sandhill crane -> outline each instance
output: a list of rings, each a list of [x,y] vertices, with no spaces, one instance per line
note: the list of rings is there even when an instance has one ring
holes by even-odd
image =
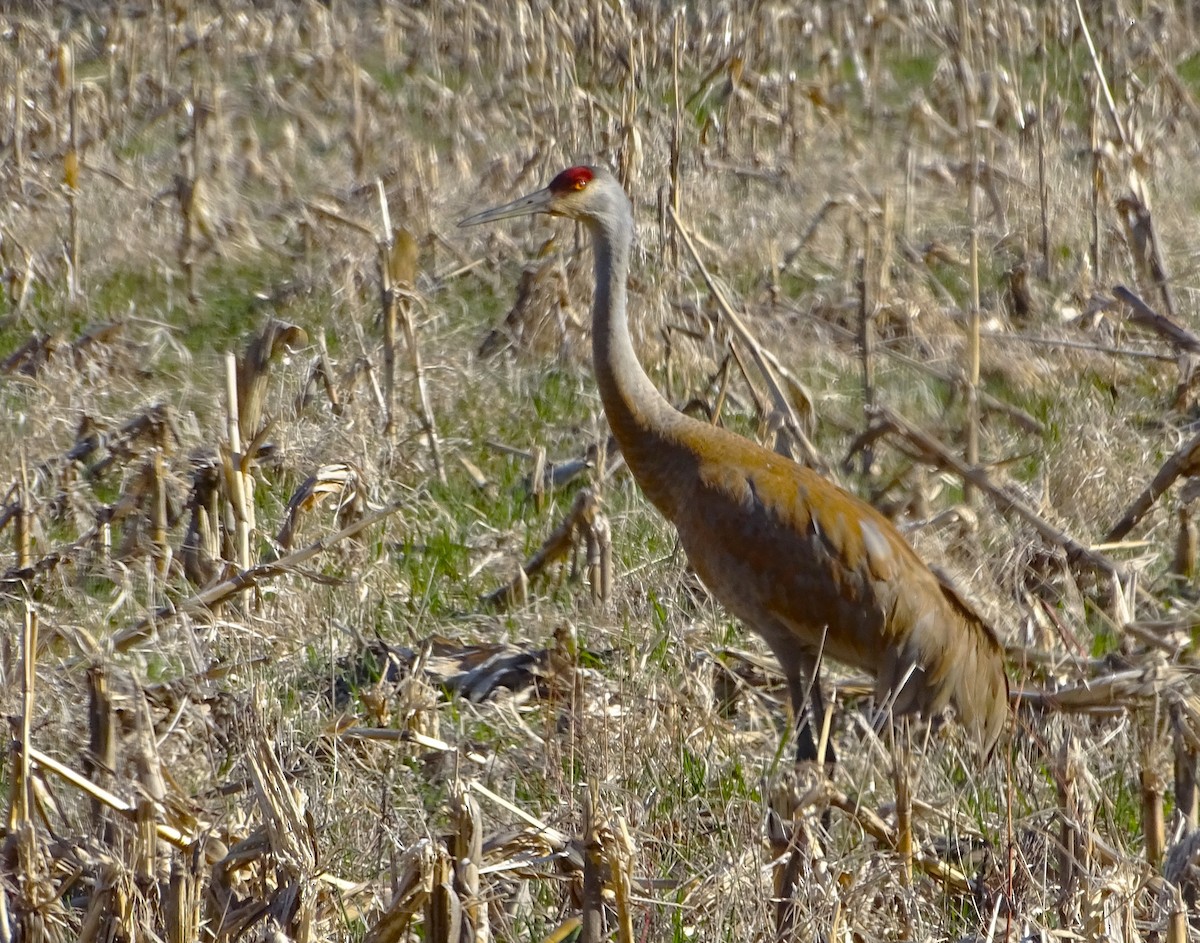
[[[632,205],[615,177],[604,167],[578,166],[562,171],[543,190],[460,221],[463,227],[537,213],[569,218],[587,226],[594,245],[596,282],[592,315],[594,368],[605,414],[631,472],[644,494],[675,527],[691,565],[715,598],[765,640],[782,666],[799,731],[797,759],[817,760],[813,730],[821,731],[826,711],[816,671],[824,655],[875,676],[877,704],[889,704],[897,715],[915,711],[930,716],[952,704],[985,758],[997,742],[1008,715],[1007,684],[1001,649],[993,632],[938,580],[893,525],[871,506],[810,470],[727,430],[691,418],[674,409],[652,383],[636,357],[627,324],[627,285],[633,229]],[[811,691],[812,719],[805,717]]]

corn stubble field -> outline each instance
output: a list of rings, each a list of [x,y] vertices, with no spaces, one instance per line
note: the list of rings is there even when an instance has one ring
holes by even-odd
[[[5,628],[0,638],[0,701],[13,746],[1,758],[0,940],[583,940],[1198,939],[1200,882],[1196,773],[1200,739],[1196,570],[1197,265],[1192,236],[1200,204],[1200,63],[1194,7],[1168,3],[732,3],[675,10],[664,4],[166,4],[5,4],[0,49],[0,397],[0,560]],[[457,218],[537,188],[562,167],[590,158],[613,166],[633,197],[639,228],[630,299],[637,344],[655,380],[678,406],[800,455],[803,435],[837,480],[887,511],[928,561],[947,570],[995,625],[1011,656],[1013,731],[986,765],[955,724],[914,728],[911,760],[873,729],[863,679],[827,664],[838,706],[832,737],[843,762],[826,784],[792,771],[783,685],[768,651],[708,598],[608,443],[589,364],[590,253],[583,233],[544,218],[458,232]],[[914,853],[903,854],[904,785],[908,782]],[[758,340],[732,338],[731,310]]]

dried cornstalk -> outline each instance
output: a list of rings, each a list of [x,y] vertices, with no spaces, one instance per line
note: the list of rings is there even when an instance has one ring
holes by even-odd
[[[235,560],[241,570],[248,570],[252,564],[251,549],[251,535],[254,528],[253,480],[248,471],[248,458],[243,452],[243,431],[240,424],[236,357],[231,353],[226,354],[226,402],[227,440],[221,456],[226,485],[227,507],[226,516],[230,523],[229,531],[234,537]]]
[[[169,793],[159,753],[153,719],[143,688],[135,683],[132,694],[133,729],[129,739],[130,752],[136,772],[139,794],[150,798],[160,804],[167,800]]]
[[[271,363],[285,350],[307,344],[308,340],[306,332],[298,326],[271,318],[260,332],[251,339],[242,358],[237,362],[237,409],[239,428],[242,436],[252,441],[260,438],[262,432],[261,419]]]
[[[1074,4],[1080,28],[1089,52],[1098,81],[1099,89],[1102,93],[1106,105],[1108,118],[1118,138],[1123,145],[1128,145],[1129,137],[1121,119],[1098,53],[1081,6],[1080,0],[1075,0]]]
[[[434,852],[431,871],[431,892],[425,904],[425,930],[424,939],[432,943],[462,943],[462,904],[454,887],[452,866],[449,854],[445,848],[439,846]]]
[[[88,674],[89,700],[88,718],[89,722],[89,748],[85,758],[85,772],[92,781],[103,787],[109,786],[116,766],[116,743],[114,710],[109,688],[107,671],[102,662],[90,667]],[[96,836],[107,840],[112,837],[104,834],[108,831],[104,804],[92,796],[91,803],[92,824]]]
[[[24,453],[21,454],[21,480],[17,487],[16,508],[16,525],[14,531],[17,569],[22,571],[30,568],[32,561],[32,513],[30,507],[28,476]]]
[[[191,491],[185,507],[190,512],[188,525],[181,544],[180,555],[185,575],[194,585],[205,586],[214,580],[219,573],[222,543],[221,526],[221,469],[216,461],[208,460],[198,464],[193,473]]]
[[[204,127],[210,108],[193,82],[189,103],[192,121],[189,134],[182,137],[178,156],[180,169],[175,178],[174,187],[180,214],[180,236],[177,253],[180,268],[184,272],[188,298],[193,304],[199,301],[197,279],[197,254],[202,236],[211,246],[215,241],[215,230],[206,193],[209,185],[203,173],[204,157],[202,146]],[[185,149],[189,140],[191,145],[190,150]]]
[[[1080,713],[1101,716],[1112,715],[1136,708],[1153,706],[1158,700],[1164,700],[1184,711],[1188,710],[1188,699],[1180,697],[1178,692],[1186,690],[1190,679],[1186,669],[1162,664],[1152,664],[1147,667],[1119,672],[1070,687],[1051,691],[1038,691],[1027,688],[1013,695],[1019,703],[1037,709],[1068,713]],[[1187,732],[1184,736],[1195,737],[1195,733]]]
[[[600,509],[600,502],[591,488],[585,488],[580,490],[565,518],[546,539],[536,553],[528,559],[511,581],[485,597],[484,603],[503,609],[519,604],[527,597],[527,580],[540,574],[550,566],[566,559],[582,537],[587,548],[589,573],[593,578],[593,598],[606,599],[611,585],[611,551],[610,532],[607,521]]]
[[[1188,943],[1188,918],[1189,908],[1179,887],[1169,882],[1164,882],[1164,890],[1167,900],[1167,914],[1166,943]]]
[[[385,435],[392,436],[395,431],[395,352],[399,299],[395,289],[402,283],[411,288],[415,277],[415,247],[410,237],[405,241],[392,224],[386,192],[381,178],[375,180],[382,223],[382,235],[377,241],[382,317],[384,332],[384,352]]]
[[[328,345],[325,332],[323,329],[318,336],[318,358],[316,367],[319,371],[320,377],[330,403],[332,413],[336,416],[341,416],[344,408],[341,402],[337,387],[334,382],[334,373],[328,352]]]
[[[134,919],[131,913],[131,890],[128,872],[119,861],[109,859],[100,866],[94,892],[90,899],[80,927],[78,943],[100,943],[129,936],[129,929]]]
[[[896,850],[900,859],[900,879],[902,887],[911,888],[913,877],[913,808],[910,774],[910,726],[905,718],[891,728],[894,739],[891,755],[892,775],[896,804]],[[906,906],[903,913],[905,924],[909,922],[910,916]],[[912,938],[911,926],[906,928],[908,938]]]
[[[857,262],[859,353],[862,375],[864,410],[868,418],[876,400],[874,344],[875,329],[874,324],[875,311],[872,287],[869,281],[871,274],[871,229],[869,219],[864,220],[863,230],[864,238],[863,248]],[[873,463],[872,450],[869,445],[862,450],[862,470],[864,474],[870,474]]]
[[[1165,845],[1165,828],[1163,802],[1165,791],[1165,780],[1156,762],[1156,737],[1150,743],[1143,745],[1140,761],[1139,779],[1142,804],[1142,824],[1145,841],[1145,853],[1147,862],[1155,871],[1161,866]]]
[[[21,637],[22,649],[22,709],[19,738],[20,748],[18,762],[12,779],[8,821],[8,829],[11,833],[32,829],[33,787],[31,775],[32,725],[34,716],[38,622],[37,612],[26,605],[23,629]],[[26,880],[31,879],[33,875],[26,875]]]
[[[593,603],[600,605],[607,602],[611,598],[612,586],[612,553],[611,530],[607,517],[602,514],[595,514],[589,527],[585,529],[585,536],[589,583],[591,590]]]
[[[200,899],[199,895],[201,858],[197,854],[176,855],[172,859],[169,882],[163,908],[163,920],[165,927],[167,943],[193,943],[200,938]]]
[[[546,451],[545,446],[535,445],[532,451],[532,468],[529,475],[530,489],[530,494],[536,510],[541,511],[545,496],[545,485]]]
[[[434,845],[427,839],[420,839],[404,851],[399,860],[392,881],[393,895],[390,903],[375,925],[369,930],[364,939],[364,943],[399,943],[408,939],[407,931],[415,915],[423,910],[432,892]]]
[[[290,499],[284,523],[276,539],[277,544],[285,551],[290,551],[303,514],[310,512],[330,496],[336,497],[336,520],[339,527],[344,527],[361,517],[366,503],[365,490],[361,472],[355,464],[346,462],[322,466],[301,485]]]
[[[1119,284],[1113,287],[1113,295],[1131,309],[1134,322],[1147,327],[1180,351],[1184,351],[1195,354],[1200,353],[1200,337],[1170,318],[1156,311],[1143,301],[1140,297],[1123,285]]]
[[[395,375],[394,361],[395,329],[397,322],[403,331],[417,392],[419,416],[439,481],[445,485],[447,481],[435,424],[426,386],[425,377],[410,308],[416,296],[413,292],[416,277],[417,247],[412,235],[404,228],[393,228],[382,179],[376,179],[376,186],[382,219],[384,236],[378,240],[380,286],[385,336],[385,430],[389,435],[394,431]]]
[[[483,862],[482,820],[478,803],[470,794],[456,792],[452,799],[452,809],[457,826],[454,836],[455,883],[463,905],[464,927],[463,940],[469,943],[489,943],[490,938],[487,903],[480,890],[480,872]]]
[[[631,864],[633,853],[632,842],[624,818],[619,817],[615,829],[610,828],[605,830],[606,844],[606,861],[612,886],[617,920],[616,937],[619,943],[634,943],[631,891],[632,887]]]
[[[1055,760],[1053,772],[1059,800],[1060,828],[1058,884],[1059,888],[1058,906],[1060,919],[1067,925],[1073,925],[1078,919],[1078,907],[1074,904],[1075,894],[1080,876],[1089,873],[1091,861],[1090,837],[1092,833],[1090,816],[1087,810],[1086,783],[1080,784],[1080,778],[1086,772],[1076,738],[1069,730],[1064,736]]]
[[[1186,505],[1182,505],[1177,508],[1177,528],[1174,552],[1169,572],[1183,581],[1190,582],[1196,575],[1198,554],[1200,554],[1200,533],[1194,520],[1190,508]]]
[[[600,943],[604,936],[604,905],[603,894],[606,868],[595,815],[595,805],[598,786],[594,780],[590,780],[583,788],[583,874],[581,908],[582,927],[579,939],[580,943]]]
[[[1188,830],[1195,830],[1200,824],[1200,752],[1200,743],[1192,743],[1188,735],[1187,722],[1182,702],[1171,704],[1170,713],[1172,734],[1174,773],[1174,797],[1177,811],[1184,821]]]
[[[138,884],[145,889],[155,883],[157,876],[157,837],[156,802],[146,795],[139,795],[135,801],[134,820],[135,825],[132,854],[133,859],[131,869]]]
[[[978,208],[980,153],[980,144],[977,117],[979,109],[979,89],[972,38],[974,18],[968,0],[959,0],[957,5],[958,39],[959,43],[954,60],[961,92],[962,130],[966,136],[969,151],[967,189],[968,202],[970,295],[968,313],[968,344],[966,378],[966,442],[965,459],[968,465],[977,466],[979,461],[980,414],[978,391],[980,384],[980,332],[981,326],[979,264],[979,212]],[[975,503],[971,481],[964,483],[964,497],[968,504]]]
[[[272,853],[279,865],[286,869],[294,876],[311,877],[316,871],[316,837],[312,831],[311,819],[305,814],[306,797],[292,782],[281,766],[271,741],[265,732],[259,730],[247,755],[250,777],[264,822]]]
[[[1135,274],[1144,293],[1150,288],[1157,288],[1169,320],[1177,317],[1169,276],[1167,272],[1151,210],[1148,188],[1144,180],[1135,170],[1130,173],[1130,190],[1115,202],[1126,234],[1126,242],[1133,259]]]

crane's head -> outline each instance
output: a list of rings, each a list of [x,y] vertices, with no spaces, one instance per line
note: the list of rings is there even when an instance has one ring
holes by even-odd
[[[591,166],[574,166],[561,172],[544,188],[507,204],[474,215],[460,221],[458,225],[464,227],[510,218],[541,213],[568,218],[583,222],[594,223],[609,215],[618,207],[627,208],[629,204],[619,183],[612,173],[603,167]]]

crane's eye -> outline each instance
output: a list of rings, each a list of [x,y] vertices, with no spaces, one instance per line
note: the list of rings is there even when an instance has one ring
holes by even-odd
[[[583,191],[588,185],[588,180],[582,177],[578,177],[573,181],[573,186],[576,191]]]

